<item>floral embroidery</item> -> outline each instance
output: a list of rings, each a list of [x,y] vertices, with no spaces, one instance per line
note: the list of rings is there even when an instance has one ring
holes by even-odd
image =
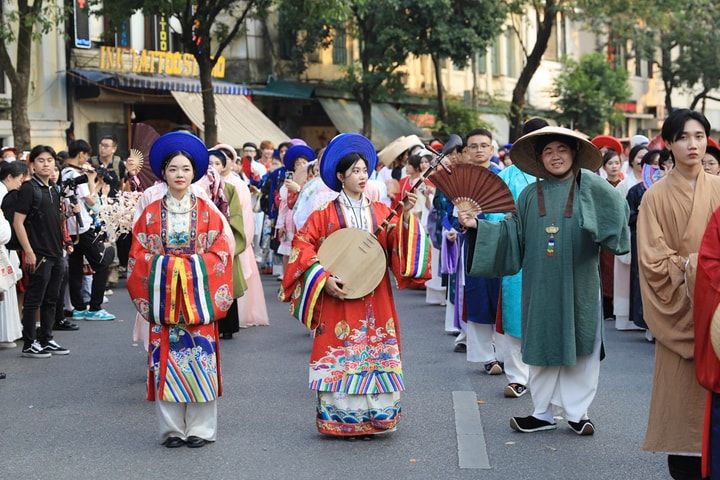
[[[228,311],[233,301],[232,293],[228,285],[224,283],[217,291],[215,295],[215,302],[220,310],[224,311]]]

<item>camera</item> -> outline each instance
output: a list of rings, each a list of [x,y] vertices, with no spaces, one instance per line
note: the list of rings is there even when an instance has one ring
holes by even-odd
[[[73,178],[69,178],[62,180],[61,185],[61,191],[70,190],[75,190],[79,185],[83,184],[88,183],[88,178],[86,174],[83,174]]]
[[[102,166],[100,166],[95,169],[98,179],[102,179],[105,184],[112,184],[113,182],[113,178],[110,174],[107,168]]]
[[[288,180],[293,181],[294,177],[294,172],[292,171],[286,171],[285,174],[285,179]]]

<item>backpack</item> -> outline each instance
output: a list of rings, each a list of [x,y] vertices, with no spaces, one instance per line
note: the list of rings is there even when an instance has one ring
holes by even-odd
[[[5,246],[8,250],[15,250],[20,251],[22,248],[15,232],[13,225],[15,213],[15,209],[18,202],[19,189],[15,189],[7,193],[3,199],[0,208],[2,209],[4,216],[9,223],[11,228],[11,238]],[[35,182],[31,180],[31,183],[33,187],[33,196],[31,208],[26,219],[32,216],[38,211],[42,198],[42,192],[40,187]]]

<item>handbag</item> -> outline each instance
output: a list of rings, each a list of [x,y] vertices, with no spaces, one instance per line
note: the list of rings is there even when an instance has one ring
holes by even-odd
[[[21,270],[14,267],[10,260],[8,251],[3,244],[0,248],[0,291],[8,291],[23,275]]]

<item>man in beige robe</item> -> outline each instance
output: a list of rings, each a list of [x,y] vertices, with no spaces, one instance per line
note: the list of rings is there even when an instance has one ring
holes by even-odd
[[[640,205],[637,228],[640,282],[645,319],[656,340],[656,357],[648,426],[643,449],[670,454],[669,465],[672,478],[699,478],[699,460],[706,393],[696,380],[694,358],[694,337],[692,300],[697,258],[704,232],[712,213],[720,204],[720,178],[705,174],[701,165],[710,127],[705,117],[698,113],[684,109],[673,112],[664,124],[662,136],[675,161],[675,168],[663,179],[647,190]],[[696,469],[698,474],[685,474]]]

